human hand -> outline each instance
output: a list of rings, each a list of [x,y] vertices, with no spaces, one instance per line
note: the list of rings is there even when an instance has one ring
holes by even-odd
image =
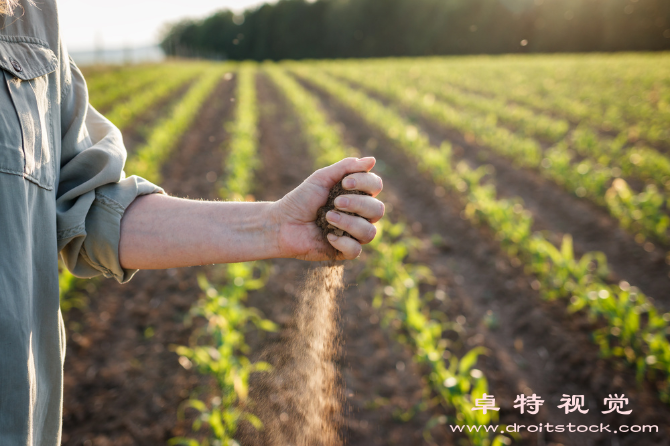
[[[277,236],[278,249],[282,257],[298,258],[306,260],[351,259],[356,258],[362,250],[362,244],[366,244],[373,240],[376,234],[374,223],[384,215],[384,204],[375,198],[381,191],[383,187],[381,178],[370,172],[376,161],[373,157],[359,158],[347,158],[332,165],[316,171],[299,186],[274,204],[271,214],[279,230]],[[321,230],[315,223],[318,209],[326,203],[330,189],[348,174],[352,174],[343,181],[343,189],[364,191],[372,196],[343,194],[335,199],[336,209],[357,214],[362,217],[331,211],[325,216],[330,224],[351,234],[355,239],[344,236],[338,237],[333,234],[328,235],[328,244],[324,241]]]

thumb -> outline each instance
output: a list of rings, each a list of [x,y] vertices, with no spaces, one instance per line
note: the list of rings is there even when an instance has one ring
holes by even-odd
[[[349,174],[359,172],[368,172],[373,168],[377,160],[373,157],[358,158],[350,157],[351,158],[346,158],[336,163],[316,171],[311,177],[313,181],[322,187],[329,189],[339,182],[344,177]]]

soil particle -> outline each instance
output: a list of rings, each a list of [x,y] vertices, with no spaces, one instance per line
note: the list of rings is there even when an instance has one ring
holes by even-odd
[[[371,280],[359,281],[362,261],[345,261],[344,266],[344,278],[345,288],[339,302],[341,316],[339,320],[341,346],[335,360],[340,373],[340,387],[343,391],[344,402],[340,416],[336,420],[340,427],[340,436],[348,446],[374,446],[389,445],[410,446],[427,444],[422,434],[430,418],[444,414],[438,409],[415,411],[421,405],[426,387],[422,380],[425,371],[416,365],[408,348],[392,339],[388,330],[381,328],[379,310],[372,307],[371,300],[374,293],[374,284]],[[264,165],[257,176],[259,183],[257,198],[265,200],[275,200],[299,185],[313,170],[313,160],[309,155],[301,138],[299,125],[289,105],[265,76],[259,76],[257,85],[261,114],[261,142],[259,155]],[[257,360],[274,345],[280,348],[287,330],[292,330],[296,323],[293,314],[297,302],[298,284],[305,275],[310,264],[292,259],[272,260],[272,274],[265,288],[249,294],[248,305],[257,308],[283,328],[277,333],[250,333],[247,339],[252,351],[251,361]],[[250,426],[243,423],[239,437],[250,441],[242,441],[243,445],[263,444],[253,441],[255,433],[248,437]],[[250,399],[262,391],[259,374],[253,374],[250,386]],[[444,431],[433,436],[437,444],[454,444],[452,439]],[[414,413],[407,420],[401,416],[407,413]],[[277,365],[276,359],[262,357]]]
[[[292,326],[282,330],[281,341],[270,346],[260,355],[261,359],[273,363],[273,369],[256,377],[252,395],[255,413],[263,423],[263,431],[247,432],[248,437],[243,439],[244,444],[285,445],[314,445],[333,446],[342,444],[338,427],[342,394],[336,365],[333,360],[338,351],[337,332],[337,302],[343,286],[342,278],[343,266],[326,264],[310,270],[298,292]]]
[[[356,190],[345,190],[342,185],[343,178],[330,190],[327,202],[325,205],[318,209],[316,223],[322,230],[324,240],[327,240],[327,234],[331,233],[337,236],[346,236],[355,239],[351,234],[330,224],[326,218],[327,211],[335,210],[335,206],[334,202],[337,197],[341,195],[370,195],[362,191]],[[354,213],[338,210],[338,212],[344,213],[350,215],[358,215]]]

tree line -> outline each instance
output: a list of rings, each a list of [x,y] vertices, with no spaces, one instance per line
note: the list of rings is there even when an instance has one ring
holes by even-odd
[[[460,54],[531,52],[560,52],[670,50],[670,1],[666,0],[316,0],[281,0],[236,14],[226,9],[201,20],[186,20],[169,26],[163,34],[161,46],[168,55],[240,60],[413,56]]]

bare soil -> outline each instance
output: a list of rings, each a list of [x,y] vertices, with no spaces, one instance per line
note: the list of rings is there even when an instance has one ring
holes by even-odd
[[[524,207],[532,213],[534,221],[534,230],[549,231],[555,235],[553,242],[559,245],[564,234],[571,234],[576,254],[580,256],[587,252],[598,251],[605,253],[611,272],[610,280],[617,283],[622,280],[626,280],[652,298],[661,310],[670,310],[670,265],[665,260],[667,250],[649,243],[637,243],[633,235],[623,230],[607,210],[586,199],[582,199],[565,191],[562,187],[544,177],[536,171],[516,166],[509,160],[497,154],[490,148],[478,145],[471,137],[422,117],[412,111],[404,110],[404,115],[427,133],[432,143],[438,147],[443,141],[452,142],[455,160],[464,159],[473,167],[489,164],[495,168],[495,184],[500,198],[521,197]],[[376,99],[389,104],[387,99],[366,91]]]
[[[424,411],[403,422],[402,415],[420,404],[425,387],[422,381],[423,372],[413,360],[411,351],[392,339],[388,331],[381,328],[378,311],[372,308],[373,283],[369,281],[361,282],[356,280],[362,261],[345,262],[345,289],[340,301],[340,347],[337,363],[341,376],[340,385],[344,395],[343,412],[339,421],[341,437],[346,445],[423,445],[422,432],[430,417],[440,415],[442,411]],[[259,183],[257,198],[264,200],[276,200],[301,183],[313,170],[313,163],[300,136],[300,127],[290,107],[265,76],[260,76],[257,83],[261,114],[260,156],[263,166],[257,176]],[[274,347],[281,349],[296,323],[293,317],[299,285],[307,273],[309,263],[288,259],[271,260],[273,273],[264,289],[250,293],[248,304],[259,309],[269,318],[281,325],[282,331],[261,336],[256,333],[247,338],[252,350],[251,358],[267,360],[276,365],[278,358],[267,354]],[[261,444],[249,426],[243,426],[240,436],[244,445]],[[444,430],[434,433],[439,444],[452,444],[450,438]],[[260,377],[252,376],[251,395],[262,390]]]
[[[63,428],[63,444],[93,446],[164,445],[169,438],[188,433],[191,426],[177,420],[177,409],[196,387],[207,385],[207,380],[179,365],[177,356],[169,346],[188,344],[192,329],[183,325],[184,316],[201,293],[195,277],[208,268],[198,267],[160,271],[141,271],[127,284],[121,285],[111,280],[100,282],[97,290],[91,293],[89,307],[83,311],[73,310],[65,315],[68,338],[65,373]],[[232,107],[229,98],[233,96],[235,81],[222,81],[200,112],[192,129],[181,141],[174,155],[163,169],[164,187],[168,193],[185,197],[217,198],[213,184],[222,167],[223,157],[221,146],[227,138],[223,123],[231,117]]]
[[[421,291],[445,292],[428,303],[434,317],[448,317],[457,327],[442,334],[453,341],[453,354],[459,356],[474,346],[484,346],[490,352],[476,364],[484,373],[499,407],[501,424],[562,424],[659,425],[660,434],[522,433],[516,445],[670,445],[670,410],[659,401],[651,384],[637,386],[631,369],[616,361],[601,359],[590,335],[595,327],[582,313],[568,314],[564,302],[544,302],[530,284],[533,280],[509,262],[488,230],[475,227],[462,218],[463,203],[428,180],[393,144],[331,98],[308,85],[318,95],[334,123],[338,124],[347,143],[378,158],[377,172],[386,180],[381,199],[408,223],[408,230],[424,242],[411,259],[430,266],[437,283]],[[188,343],[194,327],[184,327],[184,315],[201,294],[195,279],[199,273],[213,274],[209,267],[141,272],[126,286],[106,280],[91,288],[89,309],[71,311],[65,315],[69,338],[65,372],[64,445],[163,445],[171,437],[191,434],[192,413],[186,410],[186,420],[177,419],[178,406],[196,390],[206,399],[210,380],[182,367],[169,346]],[[382,327],[380,310],[370,304],[375,291],[375,281],[359,279],[366,253],[360,260],[343,262],[345,287],[339,301],[339,349],[335,356],[343,402],[338,435],[348,445],[453,445],[463,440],[443,424],[426,430],[427,423],[453,411],[425,398],[432,395],[425,381],[427,370],[416,364],[411,348],[399,341],[397,326]],[[450,139],[461,157],[472,163],[494,163],[502,194],[521,194],[536,217],[537,228],[573,233],[579,253],[608,241],[614,248],[630,239],[601,214],[547,182],[497,160],[485,149],[468,143],[461,135],[417,119],[435,141]],[[166,191],[181,196],[217,199],[216,182],[221,175],[225,155],[221,148],[227,137],[223,123],[232,118],[235,80],[221,83],[163,170]],[[313,162],[302,139],[300,125],[290,107],[265,76],[259,75],[257,83],[260,112],[260,169],[254,194],[260,200],[278,200],[313,172]],[[276,366],[279,357],[266,353],[279,348],[298,324],[294,316],[300,288],[311,264],[293,259],[271,260],[271,277],[264,289],[251,292],[247,303],[281,326],[279,333],[250,332],[247,336],[251,360],[268,360]],[[637,259],[624,259],[635,250],[622,252],[615,274],[636,279],[634,284],[653,295],[658,273],[642,271],[651,255],[645,252]],[[546,401],[538,415],[522,415],[511,406],[519,393],[538,394]],[[604,396],[625,393],[632,415],[602,415]],[[563,394],[586,396],[588,414],[565,414],[557,407]],[[251,426],[242,424],[238,437],[243,445],[269,444]],[[260,373],[251,378],[251,400],[264,392]],[[587,231],[589,223],[603,225]],[[288,402],[276,399],[274,408]],[[609,230],[609,239],[597,231]]]
[[[520,444],[610,445],[667,444],[670,432],[670,410],[658,400],[655,389],[649,384],[636,386],[633,372],[619,362],[601,359],[597,348],[591,341],[591,333],[595,326],[582,314],[568,314],[564,302],[544,302],[530,286],[531,279],[520,268],[511,265],[490,233],[484,228],[475,228],[462,218],[463,205],[458,198],[437,187],[417,170],[413,161],[407,158],[392,143],[331,97],[308,83],[302,83],[318,94],[334,122],[339,123],[347,143],[360,148],[372,149],[385,180],[384,200],[428,237],[438,233],[443,241],[425,260],[450,298],[449,304],[461,309],[471,345],[485,345],[492,353],[477,364],[490,380],[491,390],[501,407],[501,422],[511,424],[566,423],[583,424],[657,424],[660,430],[658,435],[628,434],[527,434]],[[536,393],[545,399],[545,404],[537,416],[521,415],[512,406],[515,395]],[[602,414],[604,396],[624,393],[629,399],[633,413],[627,416]],[[585,396],[589,410],[588,414],[565,414],[557,407],[563,394]],[[553,206],[552,201],[545,198],[545,207]],[[455,145],[463,143],[460,138],[452,141]],[[445,305],[444,312],[449,315],[449,307]],[[573,210],[565,219],[576,214]]]

